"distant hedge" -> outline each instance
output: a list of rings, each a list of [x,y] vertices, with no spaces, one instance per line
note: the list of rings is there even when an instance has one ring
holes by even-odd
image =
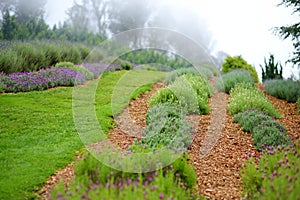
[[[90,49],[86,46],[81,44],[68,42],[64,41],[40,41],[22,42],[18,41],[12,42],[7,42],[3,41],[5,42],[0,42],[0,72],[7,74],[17,72],[27,72],[34,71],[52,66],[59,62],[67,62],[78,63],[83,61],[90,53]]]

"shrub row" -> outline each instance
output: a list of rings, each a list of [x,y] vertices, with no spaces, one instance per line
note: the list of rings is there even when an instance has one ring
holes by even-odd
[[[87,154],[74,166],[75,176],[70,182],[67,190],[64,186],[63,181],[51,191],[51,199],[192,199],[203,199],[191,189],[196,181],[196,176],[192,167],[187,162],[187,157],[180,158],[173,163],[171,167],[167,167],[158,171],[153,172],[136,174],[137,173],[127,173],[113,169],[103,164],[89,154]]]
[[[299,141],[294,144],[286,147],[270,148],[263,153],[259,160],[252,158],[246,162],[245,166],[241,169],[241,177],[243,184],[245,194],[247,197],[247,199],[299,199],[300,183],[300,172],[299,168],[300,164],[300,150]]]
[[[26,72],[33,71],[52,66],[59,62],[70,62],[77,63],[81,62],[88,56],[90,52],[89,48],[83,45],[79,44],[72,43],[64,41],[55,42],[39,41],[35,41],[33,42],[2,42],[0,45],[4,48],[1,48],[0,53],[0,72],[7,74],[17,72]]]
[[[160,148],[167,147],[175,150],[187,148],[191,144],[192,140],[191,132],[192,128],[190,124],[184,119],[185,115],[183,110],[175,104],[166,103],[164,104],[160,104],[149,109],[146,118],[147,126],[143,133],[143,137],[140,141],[136,141],[135,144],[141,146],[152,151]]]
[[[220,91],[221,91],[225,92],[229,94],[230,90],[235,87],[236,84],[241,83],[249,83],[253,85],[254,83],[253,77],[251,75],[248,71],[244,70],[233,70],[233,71],[223,74],[216,82],[216,88]]]
[[[297,102],[297,101],[300,96],[300,83],[290,80],[269,80],[264,82],[264,87],[266,91],[267,94],[271,95],[280,99],[284,99],[288,101],[289,102],[293,102],[293,103]]]
[[[263,113],[260,111],[253,109],[255,110],[249,110],[245,112],[236,114],[234,117],[234,122],[238,122],[243,128],[243,130],[251,133],[253,138],[254,145],[256,146],[256,149],[260,151],[264,149],[265,147],[270,146],[276,146],[285,145],[289,143],[289,140],[287,136],[287,132],[284,126],[277,122],[271,117],[265,113]]]
[[[208,99],[212,94],[213,92],[206,79],[199,76],[193,75],[187,74],[189,75],[184,75],[176,78],[174,82],[167,87],[169,88],[164,88],[160,90],[151,97],[150,102],[150,106],[153,106],[159,104],[168,102],[178,104],[183,109],[187,110],[188,113],[207,114],[209,111]]]
[[[178,77],[185,75],[190,75],[201,76],[206,79],[207,79],[211,78],[214,74],[209,68],[201,67],[200,67],[196,69],[194,68],[181,68],[173,71],[169,73],[166,77],[166,82],[169,84],[173,83],[176,79]]]
[[[41,69],[37,71],[33,72],[19,72],[8,74],[0,74],[0,92],[24,92],[45,90],[51,88],[62,86],[72,86],[84,83],[87,80],[91,80],[97,78],[104,68],[103,63],[86,64],[86,63],[82,66],[76,66],[70,62],[60,62],[55,65],[55,67],[45,69]],[[89,71],[90,68],[93,72]]]
[[[80,72],[76,72],[70,69],[66,68],[50,68],[46,69],[42,69],[38,71],[34,72],[18,72],[7,75],[1,74],[0,77],[0,92],[27,92],[32,91],[43,90],[59,86],[72,86],[76,85],[81,84],[86,81],[86,76]]]
[[[98,75],[94,74],[87,69],[82,66],[75,66],[73,63],[69,62],[60,62],[55,65],[55,68],[68,68],[76,72],[78,72],[85,75],[87,79],[87,80],[91,80],[95,78],[97,78],[97,76]]]
[[[248,83],[239,83],[232,90],[231,89],[228,109],[231,115],[237,114],[241,112],[244,112],[250,109],[256,109],[266,113],[271,116],[278,118],[280,117],[280,113],[278,113],[272,103],[270,103],[261,91],[253,86],[252,84]]]
[[[181,156],[169,166],[155,172],[141,173],[127,173],[113,169],[103,164],[94,158],[90,154],[75,165],[75,175],[66,192],[63,182],[52,191],[52,198],[82,198],[91,199],[95,198],[108,199],[175,199],[199,199],[202,197],[195,195],[192,189],[196,182],[196,174],[191,165],[187,161],[187,154]],[[191,125],[185,121],[185,112],[176,105],[167,103],[155,106],[150,109],[146,116],[147,127],[144,132],[144,137],[139,141],[135,141],[128,152],[129,156],[132,153],[152,153],[161,148],[168,147],[174,150],[185,148],[191,143],[192,139],[190,134],[191,130]],[[114,161],[110,159],[110,162],[119,162],[119,160]],[[147,160],[151,164],[151,161]]]

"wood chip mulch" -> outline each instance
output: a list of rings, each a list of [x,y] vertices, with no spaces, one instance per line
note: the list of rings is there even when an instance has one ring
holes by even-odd
[[[196,188],[199,194],[203,195],[209,199],[242,199],[241,189],[242,185],[239,173],[240,168],[245,161],[245,155],[258,154],[254,147],[251,135],[242,131],[240,126],[233,122],[233,117],[226,111],[225,120],[221,113],[219,116],[216,111],[228,106],[229,95],[225,94],[216,93],[209,101],[211,108],[209,115],[202,115],[195,117],[189,117],[193,124],[198,124],[195,133],[194,139],[188,151],[189,155],[189,160],[195,167],[197,178],[197,184]],[[153,90],[144,94],[131,102],[128,108],[120,115],[115,119],[119,127],[112,130],[109,134],[109,138],[113,143],[117,145],[122,149],[127,149],[134,139],[140,137],[142,128],[146,126],[145,120],[145,116],[149,108],[148,103],[149,98],[160,88],[166,86],[163,84],[155,84]],[[300,136],[300,116],[297,112],[296,104],[288,103],[287,102],[268,95],[267,97],[281,113],[283,118],[277,120],[285,125],[290,135],[295,136]],[[42,194],[39,199],[46,199],[53,186],[57,184],[58,180],[66,178],[65,184],[74,176],[72,163],[64,169],[60,170],[48,180],[42,190]],[[221,106],[217,103],[222,101],[225,100]],[[208,132],[210,135],[210,140],[207,139]],[[211,118],[218,118],[218,116],[222,118],[216,120]],[[262,85],[257,86],[263,90]],[[132,122],[136,127],[132,126]],[[217,128],[213,126],[221,126]],[[205,148],[206,145],[210,148]],[[214,129],[216,133],[214,136]]]

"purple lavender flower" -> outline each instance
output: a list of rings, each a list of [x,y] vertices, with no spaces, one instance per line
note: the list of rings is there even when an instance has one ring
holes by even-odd
[[[5,92],[26,92],[30,91],[43,90],[59,86],[72,86],[84,83],[86,80],[86,76],[83,74],[72,70],[67,68],[50,68],[46,69],[42,69],[38,71],[32,72],[18,72],[7,75],[0,76],[1,83],[5,85]]]

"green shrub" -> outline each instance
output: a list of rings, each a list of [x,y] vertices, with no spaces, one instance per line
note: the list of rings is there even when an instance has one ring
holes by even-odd
[[[267,151],[264,151],[262,155],[258,161],[254,159],[250,159],[241,170],[241,177],[243,184],[244,192],[246,193],[247,199],[296,199],[299,197],[300,185],[300,169],[299,171],[300,161],[299,157],[300,155],[300,147],[298,143],[285,148],[280,147],[276,149],[271,149]]]
[[[10,49],[5,50],[1,50],[0,48],[0,72],[6,73],[6,74],[10,73],[23,71],[23,66],[24,60],[22,57],[18,56],[16,52]]]
[[[171,103],[175,103],[179,104],[178,99],[171,89],[167,88],[162,88],[151,97],[149,103],[150,107],[154,106],[155,105],[164,103],[168,102]]]
[[[0,48],[0,71],[7,74],[17,72],[25,72],[34,71],[52,66],[59,62],[70,62],[77,63],[82,62],[89,53],[89,49],[82,44],[72,43],[64,41],[56,41],[52,42],[46,41],[38,41],[24,42],[16,41],[3,44],[5,48]]]
[[[234,70],[232,71],[222,75],[217,81],[216,84],[216,88],[220,91],[221,91],[225,92],[229,94],[230,90],[238,83],[251,83],[253,86],[254,82],[253,78],[249,72],[250,71],[242,70]]]
[[[79,72],[83,74],[87,77],[87,80],[91,80],[95,78],[95,74],[94,74],[82,66],[75,66],[73,63],[69,62],[60,62],[55,65],[55,68],[68,68],[76,72]]]
[[[233,70],[238,69],[248,70],[252,76],[255,83],[257,83],[259,82],[257,73],[254,67],[249,64],[240,56],[236,56],[234,57],[228,56],[222,64],[222,72],[225,73],[229,72]]]
[[[276,110],[272,103],[270,103],[261,91],[253,86],[252,84],[248,83],[239,83],[232,90],[231,89],[228,109],[230,114],[232,115],[236,114],[240,112],[244,112],[247,110],[252,109],[256,109],[266,113],[271,116],[278,118],[280,117],[280,115]]]
[[[139,142],[135,141],[135,145],[140,145],[146,148],[151,150],[155,150],[166,147],[176,150],[186,148],[191,144],[192,140],[191,131],[192,127],[187,121],[183,119],[184,114],[182,113],[181,109],[178,109],[178,106],[170,104],[159,104],[159,105],[152,107],[147,115],[147,126],[144,131],[143,134],[144,137]]]
[[[265,81],[264,86],[265,89],[267,94],[271,95],[280,99],[284,99],[288,101],[288,102],[292,102],[295,103],[300,96],[300,83],[295,81],[289,80],[267,80],[269,81]]]
[[[193,75],[199,75],[199,72],[194,68],[181,68],[179,69],[178,69],[169,73],[166,77],[166,82],[169,84],[173,83],[177,77],[181,77],[180,76],[188,74]]]
[[[163,199],[171,197],[175,199],[202,199],[202,197],[196,194],[192,188],[196,182],[196,174],[192,167],[187,160],[187,156],[178,159],[173,163],[173,167],[166,167],[158,171],[138,174],[134,173],[128,173],[115,170],[103,164],[98,160],[89,154],[86,154],[74,167],[75,177],[71,180],[67,189],[63,186],[63,181],[51,191],[51,199],[59,199],[63,198],[72,199],[150,199]]]
[[[265,66],[263,67],[261,64],[260,66],[262,70],[262,81],[264,82],[265,80],[272,79],[283,79],[282,72],[283,72],[282,67],[283,66],[279,63],[276,63],[275,65],[274,56],[275,55],[270,54],[270,57],[267,64],[266,58],[264,58],[264,62]],[[278,69],[279,68],[281,69]]]
[[[268,120],[262,122],[253,129],[253,133],[252,133],[254,145],[255,145],[256,149],[260,151],[268,146],[276,146],[285,145],[289,143],[289,141],[285,127],[279,123],[273,120]]]
[[[159,120],[164,120],[167,118],[173,118],[184,119],[186,113],[176,104],[169,103],[165,103],[163,104],[159,104],[156,106],[152,106],[154,107],[150,108],[146,115],[146,123],[149,124],[154,121],[156,120],[161,121]]]
[[[3,83],[7,82],[9,81],[5,79],[10,79],[8,77],[3,74],[0,73],[0,93],[4,93],[7,89],[7,88],[6,84]]]
[[[272,117],[271,117],[266,114],[265,114],[258,110],[252,109],[253,110],[248,110],[244,112],[241,112],[235,115],[233,120],[241,125],[243,129],[243,131],[246,131],[252,133],[254,128],[262,122],[272,120]]]
[[[184,77],[196,92],[198,96],[203,98],[206,99],[212,96],[213,94],[213,89],[208,83],[206,79],[198,75],[194,75],[186,74],[188,75],[183,75],[183,79]]]
[[[176,80],[167,88],[162,89],[152,96],[150,100],[150,106],[156,105],[156,104],[169,102],[178,104],[189,113],[205,114],[209,113],[208,97],[212,96],[212,90],[205,79],[199,76],[195,76],[190,74],[188,75],[184,75],[176,78]]]
[[[133,65],[129,62],[127,61],[123,61],[121,64],[122,71],[123,70],[132,70],[133,69]]]
[[[180,106],[184,109],[189,113],[197,113],[201,114],[203,112],[201,111],[206,111],[205,104],[203,104],[205,100],[201,97],[197,95],[197,93],[192,86],[187,80],[185,76],[181,76],[177,78],[176,79],[169,87],[176,96],[178,100]]]
[[[188,163],[188,154],[184,154],[186,155],[178,159],[172,164],[174,173],[179,175],[181,180],[185,183],[188,188],[192,188],[196,183],[197,177],[192,165]]]

